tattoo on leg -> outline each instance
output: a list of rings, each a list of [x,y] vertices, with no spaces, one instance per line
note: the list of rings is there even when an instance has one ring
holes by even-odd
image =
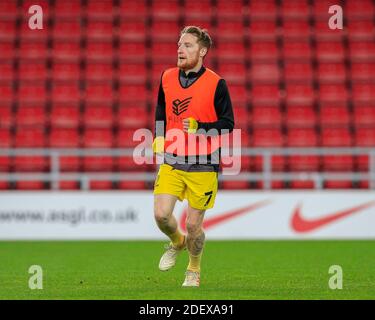
[[[191,254],[195,256],[199,255],[203,249],[205,238],[205,234],[202,230],[197,236],[194,236],[188,235],[187,239],[187,243],[188,249],[190,253]]]

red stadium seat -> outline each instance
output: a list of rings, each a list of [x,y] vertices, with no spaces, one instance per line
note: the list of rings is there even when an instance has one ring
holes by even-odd
[[[89,18],[88,23],[86,29],[86,37],[87,35],[89,41],[93,40],[95,39],[100,41],[101,40],[106,41],[112,38],[114,34],[114,29],[113,24],[111,20],[107,21],[103,21],[91,20]]]
[[[104,41],[97,40],[99,41],[90,40],[87,42],[86,53],[85,51],[86,57],[86,58],[90,60],[111,62],[113,58],[114,54],[114,52],[112,42],[108,41],[110,39],[105,39],[105,41],[103,40]]]
[[[75,103],[75,104],[79,103],[81,95],[80,89],[78,83],[71,83],[67,84],[63,83],[59,83],[55,82],[52,88],[52,98],[54,102],[59,103],[57,102],[64,103]]]
[[[291,105],[312,104],[315,98],[315,96],[312,85],[310,84],[296,84],[288,83],[286,87],[286,99],[287,103]]]
[[[18,94],[18,98],[21,103],[42,103],[46,101],[47,97],[47,92],[46,87],[44,82],[39,84],[35,84],[26,82],[21,82],[19,88]]]
[[[56,1],[54,11],[56,18],[70,18],[74,17],[77,18],[83,13],[81,12],[82,8],[80,2],[76,1]]]
[[[73,39],[76,41],[78,41],[82,35],[83,29],[81,26],[81,21],[78,19],[69,20],[55,19],[53,22],[53,29],[52,34],[55,41],[65,40],[70,41]]]
[[[364,0],[362,1],[355,2],[349,1],[347,1],[344,10],[349,14],[347,15],[351,18],[359,18],[357,17],[366,18],[371,18],[374,16],[374,12],[375,10],[373,2],[372,2],[368,0]]]
[[[78,148],[81,144],[79,133],[77,128],[52,128],[49,138],[49,146],[52,148]]]
[[[267,61],[272,60],[276,62],[276,61],[278,57],[278,50],[276,44],[276,42],[272,41],[255,41],[251,43],[250,50],[250,58],[255,61]]]
[[[318,138],[314,128],[289,128],[288,131],[287,139],[287,143],[289,147],[313,147],[318,145]]]
[[[158,62],[171,61],[177,61],[177,44],[174,42],[155,42],[152,44],[151,53],[152,57]],[[142,44],[136,49],[140,52],[140,56],[143,49],[144,53],[146,50],[143,44]]]
[[[5,20],[11,16],[15,17],[21,11],[19,7],[17,6],[17,2],[11,1],[2,1],[4,2],[0,2],[0,19],[4,19]]]
[[[311,106],[288,106],[286,115],[285,119],[286,123],[289,128],[294,127],[312,127],[316,125],[316,112],[315,112],[313,107]]]
[[[13,115],[12,106],[10,105],[0,105],[0,128],[10,128],[13,124]]]
[[[180,33],[180,29],[179,25],[177,21],[154,21],[152,25],[152,29],[154,34],[153,36],[153,40],[156,41],[175,41],[176,39],[176,35]]]
[[[86,156],[88,157],[83,157],[83,167],[84,171],[93,172],[109,172],[113,170],[114,162],[113,158],[110,156]]]
[[[359,106],[361,105],[354,107],[354,120],[355,126],[359,127],[362,126],[370,126],[375,127],[375,106],[366,105],[364,106]]]
[[[16,189],[19,190],[41,190],[46,189],[46,186],[44,182],[42,181],[17,181],[16,184]]]
[[[353,157],[350,155],[336,155],[334,156],[324,156],[323,159],[323,170],[328,171],[337,171],[341,172],[346,171],[353,171],[354,161],[353,162]]]
[[[352,138],[348,128],[344,127],[345,128],[323,128],[322,131],[322,146],[327,147],[350,147],[352,144]]]
[[[251,1],[249,7],[249,16],[251,20],[275,20],[277,9],[275,2],[271,0],[267,0],[265,1]]]
[[[237,0],[229,2],[225,0],[218,0],[217,3],[217,16],[219,21],[222,20],[226,19],[237,20],[235,19],[241,20],[244,15],[247,14],[247,9],[242,0]]]
[[[263,104],[274,104],[278,103],[280,98],[280,94],[279,89],[277,85],[265,85],[261,84],[263,85],[254,85],[252,89],[251,96],[253,103],[258,104],[256,103]]]
[[[16,118],[16,122],[17,126],[37,126],[41,127],[46,124],[47,118],[46,112],[43,106],[28,106],[26,107],[22,107],[18,108]]]
[[[133,136],[136,129],[120,128],[117,136],[116,147],[125,148],[132,148],[136,146],[141,142],[138,141],[134,141]]]
[[[111,1],[90,0],[89,0],[87,4],[87,13],[89,17],[89,18],[94,19],[112,20],[113,16],[115,12],[115,9]]]
[[[282,32],[284,39],[287,38],[291,38],[296,39],[297,38],[303,39],[308,36],[311,32],[311,29],[308,21],[306,20],[290,20],[284,19],[283,22]],[[304,13],[300,13],[300,15],[303,14]]]
[[[0,91],[1,103],[10,102],[12,101],[13,97],[13,89],[11,85],[9,84],[1,84],[0,82]]]
[[[20,60],[19,63],[18,75],[20,80],[32,80],[34,81],[39,80],[41,81],[46,79],[47,77],[47,66],[45,62],[44,61],[32,60]]]
[[[40,156],[16,156],[13,163],[15,171],[24,172],[43,172],[49,169],[50,159],[46,157]]]
[[[361,80],[369,80],[373,79],[373,75],[375,74],[375,63],[368,62],[364,63],[358,62],[352,62],[351,67],[351,75],[352,79],[356,81]]]
[[[346,81],[346,75],[345,64],[341,63],[320,63],[318,67],[318,76],[320,83],[333,82],[337,83],[338,82],[342,83]]]
[[[143,63],[129,63],[122,61],[121,60],[119,67],[119,77],[122,83],[137,84],[145,84],[147,80],[147,72],[146,65],[143,61]],[[160,72],[157,78],[158,78],[159,81],[161,74]]]
[[[366,41],[350,41],[349,43],[350,55],[352,60],[355,61],[373,61],[375,56],[375,43],[374,43],[370,41],[364,42]]]
[[[110,82],[113,78],[113,68],[111,63],[100,63],[96,62],[88,61],[86,65],[85,76],[86,76],[86,80],[92,80],[97,81],[102,80],[100,81],[105,81],[105,80]]]
[[[84,147],[89,148],[110,148],[113,146],[114,142],[113,136],[112,129],[98,129],[88,128],[84,131],[83,138],[83,143]]]
[[[0,44],[0,50],[2,58],[3,59],[13,59],[13,58],[15,55],[15,50],[13,42],[11,39],[8,39],[8,41],[1,41]]]
[[[234,41],[243,40],[243,39],[245,35],[245,28],[243,24],[242,20],[229,20],[220,19],[219,17],[217,26],[215,31],[217,35],[220,35],[220,39],[223,40],[228,39],[228,41]],[[228,4],[232,7],[233,3],[234,2],[232,2]],[[239,17],[238,12],[236,17]]]
[[[178,2],[169,0],[160,0],[158,1],[153,3],[151,10],[153,18],[157,20],[168,19],[173,20],[177,20],[179,16],[181,7],[180,7]]]
[[[345,56],[344,48],[343,43],[338,41],[334,42],[330,41],[325,41],[321,40],[323,41],[317,41],[317,45],[316,50],[317,58],[321,61],[343,61]]]
[[[284,19],[289,18],[298,18],[302,19],[309,15],[310,8],[307,0],[299,1],[301,0],[289,0],[281,3],[282,4],[281,9],[281,13]]]
[[[19,52],[19,56],[24,59],[28,58],[31,59],[40,59],[40,57],[46,58],[48,55],[47,41],[39,41],[25,40],[20,42]]]
[[[347,107],[343,105],[344,106],[330,106],[322,107],[320,113],[320,124],[323,126],[348,126],[350,121],[350,116]]]
[[[142,190],[146,189],[146,186],[144,181],[132,181],[126,180],[128,181],[120,181],[118,185],[118,188],[124,190]]]
[[[196,19],[201,19],[205,21],[210,20],[211,16],[206,13],[212,10],[211,1],[209,0],[202,0],[200,1],[192,1],[188,3],[185,3],[185,7],[184,14],[186,22],[186,25],[198,25],[202,27],[204,27],[202,25],[198,24],[193,24],[189,21]]]
[[[284,144],[284,139],[279,129],[270,129],[258,128],[254,129],[253,136],[253,147],[282,147]],[[272,166],[272,171],[283,171],[285,168],[285,158],[281,156],[273,156],[271,160]],[[254,170],[259,171],[263,170],[263,158],[260,156],[256,156],[254,160],[254,164],[255,166]]]
[[[121,85],[119,91],[119,97],[121,102],[128,102],[126,103],[138,101],[136,102],[138,103],[147,101],[148,95],[147,91],[144,85],[134,85],[128,84],[130,85]]]
[[[119,34],[120,38],[127,41],[143,41],[146,37],[146,25],[145,21],[141,20],[142,21],[130,21],[125,19],[120,21],[120,25]]]
[[[373,103],[375,100],[375,84],[357,84],[355,83],[352,90],[353,98],[355,102],[369,102]]]
[[[9,128],[4,128],[0,127],[0,147],[3,148],[8,148],[12,146],[13,139],[12,138],[11,132]]]
[[[55,60],[59,60],[78,61],[81,56],[81,49],[79,41],[55,41],[53,45],[52,52],[52,56],[53,56]]]
[[[233,83],[245,85],[246,81],[246,67],[241,63],[222,63],[224,64],[219,64],[218,70],[218,74],[224,78],[228,83]]]
[[[79,79],[81,73],[80,71],[80,67],[78,61],[77,62],[73,61],[74,62],[63,62],[61,63],[57,62],[52,65],[52,74],[53,80],[75,81],[75,80]]]
[[[290,187],[293,189],[313,189],[315,188],[315,184],[314,181],[304,180],[292,180],[290,183]]]
[[[6,81],[12,81],[14,77],[14,74],[13,65],[9,63],[1,63],[0,61],[0,68],[1,80]]]
[[[148,166],[151,166],[148,164],[138,164],[134,161],[133,156],[119,156],[121,157],[116,157],[117,169],[120,171],[146,171]]]
[[[60,181],[59,184],[59,190],[79,190],[80,188],[79,182],[77,181]]]
[[[245,86],[241,85],[231,84],[227,87],[229,87],[229,90],[231,98],[233,105],[242,105],[248,101],[248,91]]]
[[[348,180],[342,181],[329,180],[324,183],[324,188],[329,189],[348,189],[352,188],[353,184],[353,182]]]
[[[277,28],[276,24],[274,20],[252,20],[250,21],[250,25],[249,32],[249,38],[250,36],[252,40],[263,40],[267,39],[271,40],[275,39],[275,37],[277,33]]]
[[[21,22],[21,26],[19,30],[18,31],[18,37],[19,37],[21,41],[44,41],[46,42],[48,35],[48,30],[45,26],[46,22],[44,22],[43,29],[34,30],[29,27],[29,16],[23,16]],[[47,18],[47,13],[43,11],[43,15],[46,20]]]
[[[350,20],[349,18],[348,23],[348,28],[347,28],[349,35],[350,40],[363,40],[367,41],[371,40],[375,33],[375,27],[372,21],[370,20]]]
[[[322,102],[346,102],[349,96],[348,93],[347,89],[344,84],[321,84],[319,90],[319,96]]]
[[[285,64],[285,70],[284,68],[286,82],[287,81],[289,82],[293,81],[298,82],[304,81],[302,82],[311,82],[313,78],[313,71],[311,61],[305,62],[286,61]]]
[[[228,42],[223,41],[221,42],[217,42],[216,47],[216,52],[220,60],[237,62],[241,62],[244,61],[245,57],[245,49],[244,45],[242,41],[238,41]]]
[[[46,141],[45,143],[46,137],[44,129],[45,128],[24,128],[18,127],[15,138],[15,146],[18,148],[42,148],[46,146]]]
[[[122,106],[120,108],[116,118],[117,120],[118,125],[125,128],[142,128],[147,127],[148,123],[149,123],[148,114],[147,110],[144,108],[136,106]]]
[[[266,126],[279,128],[281,124],[282,120],[281,114],[280,110],[278,106],[271,107],[255,106],[253,109],[252,118],[252,122],[254,127]]]
[[[9,189],[9,185],[7,181],[0,181],[0,190],[7,190]]]
[[[356,146],[367,147],[375,147],[375,127],[368,128],[364,127],[360,127],[356,129],[355,134],[355,144]]]
[[[248,181],[224,181],[221,183],[221,187],[224,189],[229,190],[234,190],[249,189],[249,185],[250,186]]]
[[[286,39],[284,43],[283,51],[283,55],[284,59],[289,60],[293,59],[294,60],[307,60],[311,59],[311,50],[309,42],[305,41],[306,40],[296,41],[293,39]]]
[[[261,82],[266,83],[278,83],[280,76],[279,68],[277,64],[275,63],[259,63],[261,62],[253,64],[250,70],[250,74],[252,83],[257,83]]]
[[[313,128],[289,128],[288,133],[287,139],[287,143],[288,147],[305,147],[303,148],[312,147],[317,147],[318,142],[317,134]],[[288,162],[290,171],[318,171],[320,163],[318,156],[314,155],[292,155],[288,157]]]
[[[84,124],[87,127],[93,127],[100,128],[98,127],[106,128],[110,128],[113,124],[114,120],[111,106],[95,106],[89,107],[87,106],[85,110],[83,118]]]
[[[147,14],[148,8],[145,0],[140,0],[135,2],[133,1],[121,1],[120,4],[120,15],[124,20],[128,20],[129,18],[133,18],[133,19],[141,16],[145,16]]]
[[[315,23],[313,31],[316,39],[320,41],[341,41],[343,36],[342,32],[339,31],[341,30],[333,30],[328,27],[328,19],[332,16],[327,14],[329,10],[325,10],[327,11],[323,13],[327,16],[322,19],[323,20],[317,19],[316,18]],[[327,9],[329,6],[328,4]]]
[[[90,182],[89,186],[90,190],[109,190],[113,189],[113,185],[112,181],[90,181]]]
[[[71,128],[75,128],[79,125],[81,120],[80,117],[80,111],[78,106],[74,105],[67,105],[69,106],[61,105],[54,105],[51,112],[50,117],[50,121],[52,126],[57,127]]]
[[[112,103],[112,102],[114,98],[114,93],[113,89],[112,84],[111,82],[107,83],[97,83],[87,82],[86,85],[85,97],[86,101],[88,104],[95,103]]]
[[[247,129],[248,125],[249,127],[250,120],[249,113],[246,106],[238,106],[237,108],[236,104],[234,107],[233,105],[233,109],[235,121],[235,128]]]

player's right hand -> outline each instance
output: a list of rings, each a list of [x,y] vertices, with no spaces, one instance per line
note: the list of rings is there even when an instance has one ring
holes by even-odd
[[[154,140],[152,146],[153,152],[156,153],[163,153],[164,151],[164,146],[165,140],[163,136],[156,136]]]

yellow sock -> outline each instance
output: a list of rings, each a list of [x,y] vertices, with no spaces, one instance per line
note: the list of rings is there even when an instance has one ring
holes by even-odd
[[[171,239],[173,246],[177,247],[181,247],[184,243],[184,235],[177,229],[175,233],[169,235],[170,239]]]
[[[187,270],[196,272],[200,272],[200,267],[202,252],[199,255],[195,256],[194,256],[189,253],[189,264],[187,268]]]

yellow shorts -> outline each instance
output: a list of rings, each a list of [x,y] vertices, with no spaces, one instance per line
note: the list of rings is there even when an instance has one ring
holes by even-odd
[[[161,164],[154,186],[154,194],[169,194],[177,196],[180,201],[187,199],[190,206],[200,210],[204,210],[212,208],[214,204],[218,188],[218,172],[188,172],[176,169],[167,164]]]

